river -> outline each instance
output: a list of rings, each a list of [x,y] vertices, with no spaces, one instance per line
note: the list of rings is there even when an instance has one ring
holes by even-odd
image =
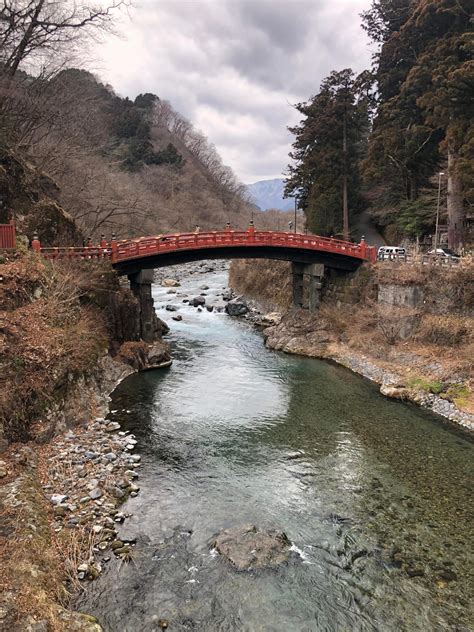
[[[186,277],[176,295],[157,285],[153,291],[159,316],[170,321],[174,365],[168,370],[141,373],[130,377],[113,392],[110,417],[136,434],[141,458],[139,496],[128,501],[122,510],[132,514],[124,528],[138,536],[132,561],[125,563],[111,558],[103,575],[78,599],[81,609],[96,615],[107,632],[160,631],[159,619],[169,622],[168,630],[311,632],[470,630],[474,619],[468,600],[474,592],[472,581],[472,443],[431,413],[382,397],[374,384],[332,363],[275,353],[265,348],[260,334],[246,323],[219,313],[200,312],[182,302],[184,293],[192,298],[206,284],[209,304],[227,283],[227,272],[220,270]],[[283,530],[295,546],[291,562],[277,568],[239,573],[211,549],[212,537],[222,529],[251,522],[261,528]],[[170,320],[177,312],[183,316],[181,323]],[[179,312],[162,309],[171,302]]]

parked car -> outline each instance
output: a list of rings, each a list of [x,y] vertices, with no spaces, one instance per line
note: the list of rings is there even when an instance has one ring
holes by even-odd
[[[427,255],[431,256],[442,257],[440,258],[460,259],[459,255],[458,255],[453,251],[451,249],[445,248],[438,248],[428,251]]]
[[[401,259],[406,259],[406,249],[402,247],[386,246],[382,246],[378,248],[377,258],[378,260]]]

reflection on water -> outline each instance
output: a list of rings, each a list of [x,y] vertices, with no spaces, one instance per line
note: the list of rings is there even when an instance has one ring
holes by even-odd
[[[244,631],[468,630],[474,619],[468,601],[473,590],[470,491],[473,445],[428,413],[381,397],[374,385],[333,364],[282,355],[265,350],[260,336],[245,325],[218,313],[198,312],[182,303],[182,295],[169,296],[162,287],[154,288],[157,308],[173,301],[184,320],[171,323],[175,363],[168,372],[150,372],[130,377],[115,391],[112,408],[119,410],[114,417],[136,434],[143,459],[139,496],[127,502],[126,509],[134,514],[127,525],[139,535],[134,562],[120,567],[114,561],[78,605],[98,615],[107,631],[157,630],[157,619],[169,619],[169,630]],[[210,552],[210,540],[220,529],[248,522],[284,530],[300,552],[288,565],[269,571],[237,573]],[[226,281],[224,273],[194,276],[179,289],[193,297],[203,282],[211,286],[206,299],[211,303]]]

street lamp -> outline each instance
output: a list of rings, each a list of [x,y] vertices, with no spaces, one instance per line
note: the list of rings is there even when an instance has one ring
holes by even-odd
[[[441,192],[441,179],[443,175],[444,177],[444,172],[439,172],[438,176],[438,187],[437,210],[436,216],[435,239],[435,247],[434,245],[435,256],[437,253],[438,241],[439,219],[440,204]]]

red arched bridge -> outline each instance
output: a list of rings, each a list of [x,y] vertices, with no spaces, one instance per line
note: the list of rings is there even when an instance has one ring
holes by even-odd
[[[83,247],[42,247],[37,239],[32,240],[32,248],[48,259],[83,259],[110,258],[113,266],[120,274],[133,274],[143,269],[147,269],[204,259],[257,258],[278,259],[306,264],[321,263],[328,267],[344,270],[354,270],[364,261],[374,262],[376,258],[376,247],[368,246],[363,240],[358,244],[331,238],[295,233],[247,230],[237,231],[230,230],[193,233],[182,233],[107,242],[103,239],[97,247],[90,243]]]
[[[90,242],[84,247],[71,247],[43,248],[36,237],[32,242],[32,248],[47,259],[56,260],[66,260],[110,258],[112,264],[119,274],[128,275],[131,287],[140,304],[141,338],[149,342],[153,341],[156,327],[156,319],[151,289],[154,268],[205,259],[258,258],[285,260],[292,262],[293,291],[293,302],[296,307],[308,306],[311,311],[318,308],[326,268],[349,272],[354,270],[365,261],[372,262],[376,261],[376,247],[366,245],[364,239],[358,244],[314,235],[257,231],[251,226],[245,231],[235,231],[231,230],[163,235],[118,241],[114,239],[109,243],[102,239],[99,245],[95,246]]]

